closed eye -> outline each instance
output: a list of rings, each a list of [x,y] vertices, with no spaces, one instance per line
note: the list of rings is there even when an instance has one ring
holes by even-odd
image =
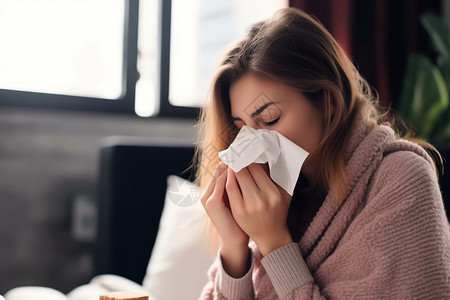
[[[280,117],[277,118],[271,121],[267,122],[263,122],[264,126],[273,126],[275,124],[279,121]]]

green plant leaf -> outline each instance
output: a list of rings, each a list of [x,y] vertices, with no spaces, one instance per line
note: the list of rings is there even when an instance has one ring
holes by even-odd
[[[433,13],[429,12],[421,15],[421,22],[424,27],[428,33],[431,39],[434,49],[441,55],[450,60],[450,31],[448,26],[445,22],[444,19]]]
[[[450,59],[445,58],[444,56],[440,56],[437,61],[439,69],[442,75],[447,88],[447,90],[449,97],[449,104],[446,110],[441,114],[437,123],[436,124],[435,129],[431,138],[432,142],[438,145],[444,145],[450,143]]]
[[[449,93],[450,96],[450,59],[448,59],[442,56],[440,56],[437,60],[437,64],[441,73],[445,83],[447,87],[447,90]]]
[[[414,54],[409,57],[405,76],[402,89],[402,97],[399,109],[400,115],[407,124],[410,127],[415,131],[417,136],[429,140],[432,135],[441,114],[449,105],[448,92],[443,78],[438,68],[432,64],[430,60],[424,56],[418,54]]]

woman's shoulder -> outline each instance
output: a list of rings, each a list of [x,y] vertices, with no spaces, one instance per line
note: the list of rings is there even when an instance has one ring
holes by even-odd
[[[386,146],[383,156],[375,173],[374,172],[374,177],[378,177],[387,183],[393,184],[398,183],[408,184],[412,185],[427,181],[435,181],[437,184],[437,177],[434,165],[431,159],[424,149],[420,147],[420,146],[408,141],[400,140]]]
[[[370,181],[369,190],[369,195],[387,194],[384,198],[388,199],[391,204],[397,200],[404,202],[407,198],[414,201],[427,201],[431,198],[433,202],[442,202],[442,198],[438,182],[438,179],[435,168],[431,159],[423,148],[418,145],[408,141],[399,140],[386,147],[383,157],[379,164]]]
[[[447,233],[441,233],[448,240],[448,224],[442,197],[435,171],[427,158],[415,152],[406,150],[400,150],[387,153],[383,158],[368,184],[368,188],[366,192],[365,199],[361,213],[363,223],[374,218],[366,216],[375,216],[377,227],[384,228],[394,228],[400,224],[404,224],[408,228],[412,228],[411,226],[440,228]]]
[[[419,174],[425,176],[432,175],[432,177],[436,177],[433,163],[426,152],[422,149],[417,149],[417,151],[412,151],[409,149],[402,148],[404,149],[397,149],[393,152],[391,148],[390,150],[384,152],[383,157],[380,163],[379,167],[380,173],[389,172],[393,176],[399,176],[407,178],[415,174]],[[401,143],[405,142],[409,144],[409,141],[401,141]]]

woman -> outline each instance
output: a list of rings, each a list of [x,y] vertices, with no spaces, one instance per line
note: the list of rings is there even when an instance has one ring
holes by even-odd
[[[433,147],[423,142],[415,143],[398,138],[389,123],[383,123],[370,88],[332,37],[321,24],[303,12],[291,8],[278,11],[271,19],[254,25],[246,37],[234,46],[226,55],[213,82],[210,99],[202,112],[197,161],[198,165],[197,180],[204,190],[200,199],[220,239],[220,249],[216,260],[209,270],[210,281],[203,290],[201,299],[307,299],[312,298],[441,299],[450,297],[450,235],[436,174],[436,164],[426,152]],[[227,148],[243,125],[258,129],[269,129],[277,131],[310,153],[304,163],[292,197],[271,180],[265,165],[253,164],[236,173],[218,160],[216,152]]]

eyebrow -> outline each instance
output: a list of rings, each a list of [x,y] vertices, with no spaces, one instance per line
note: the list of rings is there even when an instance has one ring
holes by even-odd
[[[254,118],[261,114],[265,109],[271,105],[278,103],[279,102],[267,102],[254,111],[251,115],[252,118]],[[233,121],[240,121],[241,119],[237,117],[231,116],[233,117],[231,117]]]

